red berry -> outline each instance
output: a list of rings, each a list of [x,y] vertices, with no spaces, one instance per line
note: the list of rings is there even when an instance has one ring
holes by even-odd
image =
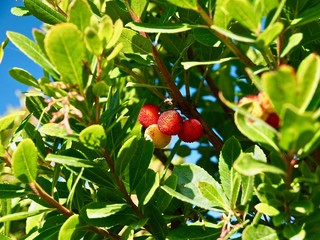
[[[179,133],[182,130],[183,120],[179,113],[177,111],[173,110],[169,110],[162,113],[159,118],[158,121],[159,130],[164,134],[169,135],[175,135]]]
[[[279,128],[280,122],[279,116],[275,113],[270,113],[267,119],[266,118],[266,122],[270,125],[275,128]]]
[[[182,130],[178,135],[178,136],[182,141],[187,142],[193,142],[198,140],[202,137],[203,133],[203,128],[201,123],[196,119],[188,119],[190,120],[186,120],[183,122],[183,126]]]
[[[141,109],[139,114],[138,116],[138,120],[142,126],[143,125],[144,127],[148,127],[153,124],[157,124],[159,116],[159,109],[156,105],[150,104],[145,104]]]

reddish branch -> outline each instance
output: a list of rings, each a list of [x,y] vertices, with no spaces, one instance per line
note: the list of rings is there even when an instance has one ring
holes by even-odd
[[[162,60],[155,46],[153,46],[152,50],[152,54],[156,64],[158,71],[162,76],[169,88],[169,93],[170,95],[184,115],[185,115],[189,118],[195,118],[199,120],[203,126],[205,134],[208,139],[213,145],[218,152],[220,152],[223,146],[223,142],[218,135],[213,132],[213,131],[204,120],[201,115],[197,110],[195,106],[184,98],[171,77],[171,75]],[[133,12],[128,3],[128,1],[125,1],[126,6],[134,22],[141,22],[140,18]],[[141,36],[149,39],[149,36],[144,32],[140,32]]]

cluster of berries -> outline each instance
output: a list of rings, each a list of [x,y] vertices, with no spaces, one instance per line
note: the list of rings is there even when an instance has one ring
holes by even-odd
[[[203,133],[203,128],[200,122],[196,119],[192,119],[184,120],[179,113],[175,110],[168,110],[161,113],[159,108],[155,105],[151,104],[145,104],[142,108],[138,116],[138,120],[142,126],[146,127],[145,134],[144,133],[145,138],[151,140],[157,148],[163,148],[169,144],[171,140],[171,135],[177,135],[182,141],[187,142],[193,142],[198,140],[202,137]]]
[[[268,95],[262,92],[257,93],[259,94],[253,95],[249,95],[244,97],[239,101],[238,105],[240,106],[250,102],[251,103],[253,104],[252,109],[251,107],[250,113],[254,116],[263,120],[270,125],[275,128],[279,128],[280,121],[279,117],[275,112],[273,107],[269,99]]]

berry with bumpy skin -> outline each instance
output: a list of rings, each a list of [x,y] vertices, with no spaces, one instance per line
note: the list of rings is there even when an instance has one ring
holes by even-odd
[[[183,127],[178,136],[182,141],[187,142],[193,142],[197,141],[202,137],[203,133],[203,128],[201,123],[196,119],[188,119],[190,120],[185,120],[183,123]]]
[[[273,127],[277,129],[278,127],[279,129],[280,124],[280,120],[278,115],[275,113],[270,113],[267,119],[266,120],[267,123]]]
[[[141,109],[139,114],[138,116],[138,120],[142,126],[143,125],[144,127],[148,127],[153,124],[157,124],[159,116],[159,109],[156,105],[150,104],[145,104]]]
[[[268,114],[265,110],[261,105],[259,99],[259,95],[249,95],[240,99],[239,103],[238,101],[238,106],[241,106],[248,103],[252,103],[252,107],[249,110],[252,115],[256,117],[261,119],[266,120]]]
[[[158,124],[151,124],[145,131],[144,136],[146,140],[149,140],[153,142],[156,149],[157,148],[163,148],[167,146],[170,142],[171,141],[171,137],[170,135],[166,135],[160,132],[159,127],[158,129]]]
[[[158,121],[158,125],[160,130],[163,134],[170,135],[175,135],[179,133],[182,129],[183,124],[183,120],[179,113],[177,111],[173,110],[169,110],[160,114]]]

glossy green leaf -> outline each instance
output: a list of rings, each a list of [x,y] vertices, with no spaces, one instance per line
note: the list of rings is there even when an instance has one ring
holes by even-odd
[[[113,25],[112,34],[110,39],[106,38],[107,43],[106,48],[109,49],[110,49],[115,46],[118,42],[118,41],[123,43],[123,40],[121,40],[123,36],[128,38],[127,41],[131,41],[127,43],[129,44],[133,44],[133,39],[131,39],[129,35],[124,33],[124,31],[129,30],[123,28],[123,24],[122,20],[118,19]],[[105,35],[104,35],[105,37],[107,36]],[[138,44],[137,42],[136,44]]]
[[[97,149],[97,150],[101,149],[105,146],[107,137],[104,129],[101,125],[95,124],[93,124],[81,131],[79,135],[79,140],[87,147],[91,149]]]
[[[245,27],[252,31],[252,32],[257,33],[259,30],[260,19],[259,19],[253,6],[249,0],[231,0],[227,1],[225,5],[224,5],[226,10],[229,14],[231,16],[235,19],[241,24]]]
[[[20,142],[19,144],[14,152],[12,157],[13,159],[12,166],[14,175],[22,182],[25,183],[30,183],[34,182],[37,175],[38,167],[38,152],[36,147],[32,140],[28,138],[27,138]]]
[[[16,221],[28,218],[45,212],[51,211],[54,209],[40,209],[42,210],[37,210],[29,212],[20,212],[14,213],[0,217],[0,222],[15,221]]]
[[[0,240],[12,240],[12,238],[6,236],[0,233]]]
[[[48,124],[44,124],[39,130],[40,133],[50,136],[57,137],[65,139],[69,139],[71,140],[78,141],[78,139],[76,136],[68,134],[67,130],[66,129],[63,125],[55,123],[46,123]]]
[[[131,191],[135,191],[134,190],[139,182],[140,182],[142,177],[146,172],[150,164],[153,155],[154,147],[153,143],[142,138],[143,139],[139,139],[137,146],[137,151],[136,151],[134,159],[129,163],[129,177],[130,181],[129,182]]]
[[[63,15],[51,8],[46,4],[39,0],[24,0],[24,4],[31,14],[40,20],[46,23],[54,25],[59,23],[66,22],[66,18]]]
[[[30,73],[23,69],[19,68],[12,68],[9,72],[10,76],[19,82],[25,85],[36,88],[39,88],[38,82],[37,81]]]
[[[16,198],[21,197],[27,194],[24,188],[23,188],[19,186],[8,184],[0,184],[0,199]]]
[[[287,55],[292,49],[300,44],[303,38],[303,34],[299,32],[297,33],[295,33],[290,36],[281,52],[280,57],[283,57]]]
[[[251,225],[245,228],[243,232],[242,238],[248,240],[279,240],[276,230],[268,226],[260,224],[259,224],[256,226]]]
[[[32,60],[50,74],[55,78],[58,78],[58,75],[54,67],[43,52],[42,51],[40,47],[28,38],[23,35],[22,34],[8,31],[7,36],[12,43],[21,51]]]
[[[93,15],[89,4],[87,0],[78,0],[76,1],[72,1],[71,5],[70,3],[70,8],[68,16],[68,22],[72,23],[76,25],[80,31],[84,32],[85,28],[90,25],[90,20]]]
[[[136,188],[136,192],[139,200],[139,205],[146,205],[150,200],[153,196],[155,192],[159,186],[159,181],[160,179],[159,174],[150,169],[147,169],[146,172],[143,177],[139,183]]]
[[[13,127],[15,120],[19,117],[20,117],[25,114],[25,111],[19,111],[12,114],[7,115],[1,118],[0,119],[0,132],[4,131],[5,130],[11,129]]]
[[[146,54],[150,54],[152,51],[152,44],[150,40],[143,37],[136,32],[132,30],[128,29],[123,29],[121,36],[119,40],[123,45],[123,47],[121,51],[124,53]]]
[[[284,104],[289,103],[295,106],[299,109],[303,111],[307,108],[311,101],[315,92],[320,80],[320,59],[318,55],[314,54],[310,54],[309,56],[304,59],[298,67],[297,74],[291,66],[285,65],[280,66],[279,70],[272,72],[268,72],[262,75],[262,81],[263,87],[266,92],[269,96],[272,103],[277,113],[280,115]],[[292,89],[289,92],[288,89]]]
[[[103,47],[102,42],[99,37],[97,32],[92,28],[91,27],[87,27],[85,30],[84,35],[84,39],[87,49],[93,54],[97,56],[101,55],[103,51]]]
[[[0,65],[2,62],[4,54],[4,50],[9,40],[7,37],[6,40],[5,40],[1,43],[0,50]]]
[[[278,133],[272,127],[262,120],[255,117],[248,113],[245,109],[248,109],[250,104],[246,104],[248,105],[245,105],[240,108],[238,108],[235,114],[235,122],[237,127],[240,131],[243,134],[248,137],[251,141],[262,143],[263,145],[271,150],[276,150],[274,151],[280,152],[280,150],[277,144]]]
[[[150,229],[150,231],[156,240],[157,239],[166,239],[167,233],[168,235],[168,230],[167,221],[165,221],[163,214],[164,213],[161,213],[157,207],[151,204],[145,207],[145,209],[146,215],[145,213],[145,218],[148,218],[148,223],[147,223]]]
[[[195,10],[196,12],[197,8],[197,0],[167,0],[167,2],[168,2],[179,7],[188,9]]]
[[[185,70],[187,70],[192,67],[204,65],[211,65],[218,64],[234,60],[235,60],[239,59],[235,57],[230,57],[226,58],[223,58],[218,60],[210,61],[197,62],[193,61],[187,62],[183,62],[181,63],[183,66]]]
[[[246,37],[239,35],[236,34],[230,31],[220,27],[213,25],[209,27],[219,33],[226,36],[227,37],[239,42],[248,43],[254,43],[255,41],[255,39]]]
[[[232,137],[232,138],[228,139],[223,146],[222,150],[219,157],[219,173],[222,187],[229,200],[233,194],[232,194],[235,189],[233,183],[235,183],[236,174],[237,174],[233,168],[232,167],[234,161],[238,158],[242,151],[241,146],[239,142],[236,138]]]
[[[193,164],[183,164],[175,167],[173,173],[178,176],[178,186],[176,191],[166,186],[161,187],[169,194],[178,199],[195,205],[207,209],[216,208],[220,208],[224,209],[228,211],[229,207],[228,201],[219,183],[205,171],[205,170],[198,166]],[[210,185],[210,188],[217,194],[214,199],[210,196],[207,196],[211,198],[209,199],[201,194],[201,191],[207,195],[207,193],[202,187],[205,185]]]
[[[16,7],[11,8],[11,12],[13,15],[21,17],[22,16],[30,16],[31,14],[27,8],[20,6]]]
[[[258,46],[263,49],[269,46],[278,36],[282,31],[284,27],[283,23],[277,22],[276,23],[267,27],[258,37],[256,41]]]
[[[232,19],[232,16],[228,14],[229,13],[225,11],[225,6],[227,2],[224,0],[216,0],[216,8],[214,14],[214,18],[213,18],[215,26],[219,27],[223,29],[227,29],[229,23]]]
[[[157,202],[157,207],[159,210],[159,211],[163,212],[166,210],[170,203],[173,197],[163,190],[164,189],[158,188],[158,190],[157,195],[158,193]],[[177,185],[178,179],[176,175],[170,175],[165,181],[163,185],[175,190]]]
[[[127,24],[126,23],[126,27],[129,27],[134,30],[141,32],[154,33],[178,33],[188,31],[195,27],[191,25],[183,23],[169,24],[159,24],[141,23],[131,22]]]
[[[254,189],[254,181],[255,177],[253,176],[249,176],[241,175],[241,197],[240,204],[246,206],[248,205],[248,203],[251,199],[253,195]]]
[[[280,174],[285,175],[285,172],[281,169],[277,167],[261,161],[255,158],[253,153],[242,153],[237,159],[234,163],[233,165],[236,170],[242,174],[248,176],[252,176],[263,173],[267,173],[267,172],[276,174]]]
[[[212,227],[208,226],[207,227],[205,223],[204,226],[197,224],[190,224],[188,225],[182,225],[175,229],[169,232],[169,233],[166,238],[168,240],[180,240],[184,239],[193,240],[206,240],[219,239],[221,233],[221,229],[217,227]]]
[[[48,112],[47,113],[46,108],[47,104],[44,101],[44,99],[41,94],[40,96],[34,95],[36,96],[31,95],[26,97],[25,104],[30,113],[32,113],[34,117],[40,120],[41,118],[41,123],[48,123],[51,119],[52,118]]]
[[[279,210],[274,207],[269,205],[265,203],[260,203],[256,205],[255,208],[257,211],[263,214],[265,214],[269,216],[275,216],[279,214],[280,212]]]
[[[127,204],[121,203],[112,204],[105,202],[94,202],[88,204],[81,209],[80,214],[84,221],[89,224],[100,227],[110,227],[118,225],[125,224],[133,220],[134,216],[132,211]]]
[[[297,72],[297,76],[298,84],[297,88],[298,101],[300,102],[299,107],[299,109],[303,111],[306,110],[310,103],[319,85],[320,81],[320,58],[318,54],[312,53],[301,62],[298,68]]]
[[[138,141],[136,137],[137,136],[133,136],[124,143],[121,148],[115,161],[115,171],[116,171],[118,175],[122,176],[122,174],[124,174],[126,169],[130,163],[130,162],[134,160],[138,145]]]
[[[130,6],[132,10],[137,16],[141,18],[141,17],[143,14],[148,4],[148,1],[150,0],[131,0],[129,1],[130,5]]]
[[[48,55],[50,59],[57,69],[61,75],[61,79],[64,83],[68,84],[77,85],[83,88],[82,71],[82,61],[84,57],[84,44],[82,40],[82,34],[74,24],[70,23],[65,23],[54,26],[50,29],[47,34],[45,40],[45,48]]]
[[[292,20],[291,25],[295,27],[301,26],[311,22],[319,20],[320,10],[320,4],[318,4],[310,8],[309,8],[303,12],[299,14],[296,18]]]
[[[87,226],[80,216],[78,214],[74,214],[66,220],[59,231],[58,240],[68,240],[81,239],[87,230]]]
[[[64,156],[65,155],[48,154],[45,159],[45,161],[58,163],[61,164],[68,166],[83,168],[90,168],[97,167],[98,165],[98,164],[92,161],[86,159],[74,157]]]
[[[302,153],[303,149],[309,142],[320,130],[320,125],[318,121],[309,113],[302,113],[297,109],[291,105],[286,105],[283,111],[283,117],[282,115],[283,120],[280,139],[280,145],[284,150],[288,151],[297,152],[300,154]]]

